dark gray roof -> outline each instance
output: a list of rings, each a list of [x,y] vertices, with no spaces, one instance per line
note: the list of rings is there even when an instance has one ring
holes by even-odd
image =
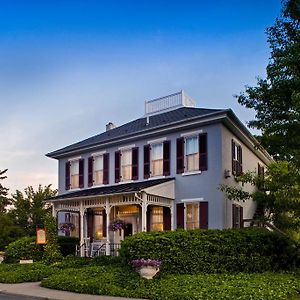
[[[78,198],[82,197],[108,195],[116,194],[131,193],[139,192],[147,188],[164,183],[175,179],[173,178],[163,178],[161,179],[148,180],[140,182],[135,182],[120,184],[109,186],[102,186],[102,187],[86,189],[78,191],[72,192],[47,199],[45,200],[58,200]]]
[[[170,124],[184,121],[198,117],[203,117],[208,115],[222,113],[228,111],[223,109],[207,109],[199,108],[183,107],[171,111],[155,115],[149,117],[149,124],[147,124],[147,117],[140,118],[110,130],[81,141],[60,149],[49,153],[48,152],[47,156],[52,157],[56,157],[57,155],[61,155],[70,151],[79,150],[83,148],[95,145],[100,145],[103,143],[139,133],[153,130],[162,127],[164,127]]]

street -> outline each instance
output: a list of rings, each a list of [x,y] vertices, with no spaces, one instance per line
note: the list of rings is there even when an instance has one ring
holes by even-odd
[[[0,300],[32,300],[37,299],[37,298],[26,296],[19,296],[15,295],[1,294],[0,292]]]

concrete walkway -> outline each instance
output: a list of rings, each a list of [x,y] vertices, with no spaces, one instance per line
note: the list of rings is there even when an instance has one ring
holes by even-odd
[[[40,286],[40,282],[33,282],[29,283],[7,284],[0,283],[0,293],[4,294],[8,294],[28,296],[35,297],[36,299],[63,300],[118,300],[131,299],[129,298],[114,297],[106,296],[101,296],[82,294],[68,292],[56,290],[45,288]],[[140,298],[135,300],[141,300]]]

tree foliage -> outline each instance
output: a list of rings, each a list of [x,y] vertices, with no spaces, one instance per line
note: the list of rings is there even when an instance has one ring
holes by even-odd
[[[271,51],[271,56],[266,71],[266,79],[259,78],[255,87],[246,87],[245,92],[240,94],[237,98],[239,103],[246,107],[256,111],[255,120],[249,121],[249,127],[261,130],[262,135],[259,139],[261,143],[275,159],[292,161],[300,166],[300,0],[284,0],[281,16],[275,22],[273,26],[267,29],[268,41]]]
[[[248,172],[238,178],[242,185],[237,187],[222,185],[221,189],[226,195],[229,200],[242,201],[246,201],[250,199],[254,200],[257,204],[257,211],[256,218],[259,219],[272,222],[277,227],[286,231],[290,229],[296,230],[300,229],[300,168],[290,162],[284,161],[280,161],[270,164],[264,177]],[[254,192],[245,192],[243,184],[249,183],[257,187]]]
[[[8,196],[8,193],[9,189],[5,187],[0,183],[0,213],[4,213],[6,211],[5,207],[10,204],[10,202],[7,196]],[[0,180],[3,180],[7,178],[8,177],[4,174],[7,172],[7,169],[6,169],[2,171],[0,169]]]
[[[27,234],[35,234],[35,226],[43,226],[46,216],[50,213],[50,209],[47,205],[44,200],[48,198],[52,197],[56,195],[57,191],[52,189],[50,185],[43,187],[40,184],[38,188],[35,192],[32,186],[25,188],[24,193],[18,190],[12,196],[12,202],[14,206],[13,214],[16,220],[16,224],[25,228],[26,228]]]

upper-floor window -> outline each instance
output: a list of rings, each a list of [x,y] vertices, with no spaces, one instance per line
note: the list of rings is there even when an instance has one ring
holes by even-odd
[[[100,154],[89,157],[88,164],[88,186],[94,186],[104,184],[108,184],[109,182],[109,154],[107,153],[103,153],[105,154]]]
[[[150,177],[161,176],[166,176],[170,175],[170,141],[163,141],[165,142],[160,142],[148,144],[144,146],[144,178],[146,179]]]
[[[207,149],[207,134],[206,133],[202,134],[196,135],[191,136],[183,137],[177,139],[177,147],[176,151],[177,165],[177,174],[186,172],[201,171],[207,170],[207,156],[208,158]]]
[[[78,159],[74,160],[71,160],[67,162],[66,161],[65,170],[65,186],[66,190],[79,188],[83,188],[84,186],[84,160],[82,159]]]
[[[243,171],[242,164],[242,147],[239,145],[232,139],[232,174],[236,176],[238,176],[242,175]]]
[[[122,149],[120,150],[115,152],[115,182],[125,181],[132,180],[137,180],[138,178],[138,150],[137,146],[132,148]]]

